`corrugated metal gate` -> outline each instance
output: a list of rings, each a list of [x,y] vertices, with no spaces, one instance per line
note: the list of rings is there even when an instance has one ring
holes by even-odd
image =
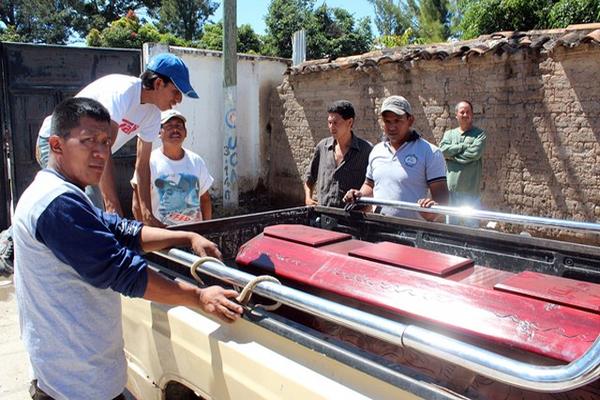
[[[37,45],[1,42],[0,47],[0,70],[2,97],[2,106],[0,117],[2,132],[2,163],[0,163],[0,178],[2,182],[0,189],[0,229],[6,227],[10,222],[9,206],[11,198],[16,202],[39,168],[35,158],[35,143],[38,131],[44,118],[51,113],[55,105],[78,92],[85,85],[102,76],[111,73],[120,73],[138,76],[141,70],[140,59],[142,53],[138,50],[108,49]],[[118,192],[125,212],[129,212],[131,196],[131,190],[128,182],[132,175],[135,159],[135,141],[132,141],[115,155],[115,167]]]

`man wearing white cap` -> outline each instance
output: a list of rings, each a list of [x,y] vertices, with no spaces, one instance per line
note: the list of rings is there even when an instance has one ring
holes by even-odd
[[[384,140],[376,145],[370,153],[365,182],[359,190],[353,189],[349,190],[344,197],[344,201],[351,202],[362,196],[372,196],[376,198],[419,203],[423,207],[429,207],[435,204],[447,204],[449,196],[446,181],[446,167],[443,155],[438,148],[421,137],[412,127],[414,120],[410,103],[403,96],[390,96],[383,101],[380,113],[383,123],[385,136]],[[431,213],[420,213],[388,207],[382,207],[382,214],[411,218],[421,218],[432,221],[436,219],[436,215]]]
[[[162,146],[152,152],[150,157],[151,195],[152,210],[154,217],[167,226],[196,222],[211,219],[212,215],[212,207],[210,195],[208,191],[214,180],[201,157],[195,153],[183,147],[183,142],[187,136],[186,119],[179,111],[173,109],[162,112],[160,136],[162,141]],[[140,218],[138,204],[139,194],[134,184],[133,203],[132,209],[136,218]]]
[[[112,120],[111,126],[113,141],[111,149],[113,154],[134,137],[138,136],[135,171],[139,187],[141,219],[145,224],[153,226],[163,226],[152,215],[150,204],[150,178],[149,161],[153,141],[157,139],[160,131],[160,112],[172,108],[182,101],[183,95],[192,98],[199,98],[190,83],[188,68],[180,58],[170,53],[162,53],[155,56],[150,60],[140,78],[118,74],[106,75],[91,83],[80,91],[75,97],[91,98],[98,101],[109,110]],[[122,208],[118,199],[115,186],[112,161],[106,164],[105,171],[99,184],[101,199],[93,188],[88,188],[87,192],[98,207],[103,207],[108,211],[123,215]],[[37,155],[38,162],[44,167],[47,163],[51,116],[45,119],[39,133]]]

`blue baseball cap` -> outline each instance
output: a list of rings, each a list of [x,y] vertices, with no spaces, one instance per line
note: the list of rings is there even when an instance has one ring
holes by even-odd
[[[199,97],[192,87],[189,80],[189,72],[187,67],[181,59],[173,54],[169,53],[162,53],[152,57],[152,58],[147,65],[146,69],[165,76],[169,78],[174,84],[185,96],[196,99]]]

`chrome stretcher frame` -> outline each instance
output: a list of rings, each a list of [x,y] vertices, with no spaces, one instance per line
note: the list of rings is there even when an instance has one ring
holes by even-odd
[[[286,223],[297,223],[350,233],[357,238],[370,241],[391,241],[473,258],[476,262],[501,257],[503,267],[515,272],[524,269],[593,282],[600,282],[600,249],[595,247],[457,226],[321,207],[299,207],[210,221],[176,228],[197,231],[217,243],[224,253],[227,267],[205,265],[199,272],[201,276],[218,277],[213,283],[226,282],[241,284],[251,277],[231,263],[240,245],[260,233],[265,226]],[[557,366],[542,366],[520,362],[411,324],[400,324],[375,315],[362,314],[340,304],[320,303],[324,299],[314,299],[305,293],[300,293],[301,301],[278,291],[287,289],[275,284],[263,283],[257,288],[257,292],[310,313],[309,306],[316,300],[316,313],[332,307],[330,316],[321,316],[353,329],[358,329],[390,343],[396,343],[465,367],[482,375],[520,387],[543,392],[559,392],[581,386],[598,378],[599,340],[582,356],[569,364]],[[317,333],[275,314],[258,310],[243,317],[251,322],[300,344],[424,398],[461,398],[446,390],[438,390],[424,379],[415,379],[404,374],[402,368],[383,364],[365,354],[357,354],[333,342],[321,340]],[[174,250],[169,253],[156,253],[147,255],[153,265],[167,276],[190,280],[189,265],[195,256],[180,250]]]

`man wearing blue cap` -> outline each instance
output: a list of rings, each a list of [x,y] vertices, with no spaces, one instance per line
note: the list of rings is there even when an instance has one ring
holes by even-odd
[[[150,173],[149,162],[153,141],[157,139],[160,131],[160,112],[171,108],[182,101],[182,95],[192,98],[198,98],[189,81],[189,70],[179,57],[169,53],[161,53],[152,58],[140,78],[118,74],[110,74],[96,80],[81,90],[75,97],[84,97],[96,100],[109,110],[112,121],[111,126],[112,154],[116,152],[128,141],[138,135],[135,173],[138,178],[139,207],[143,221],[146,225],[164,227],[152,214],[150,199]],[[96,206],[123,216],[123,212],[117,194],[114,180],[112,160],[109,159],[98,187],[87,187],[86,192]],[[10,228],[0,234],[0,275],[8,275],[12,273],[13,257],[13,243]],[[48,139],[51,135],[51,116],[47,116],[43,122],[38,135],[36,157],[41,167],[45,168],[48,162],[49,148]]]
[[[165,226],[153,217],[150,204],[150,177],[149,160],[152,148],[152,142],[157,139],[160,131],[160,112],[172,108],[182,101],[183,95],[192,98],[199,98],[189,82],[189,70],[179,57],[169,53],[163,53],[157,55],[150,60],[140,78],[118,74],[107,75],[93,82],[80,91],[75,97],[91,98],[98,101],[109,110],[112,120],[111,126],[113,143],[111,149],[113,154],[134,137],[138,136],[135,170],[140,198],[140,204],[142,220],[145,224],[153,226]],[[103,207],[108,211],[123,215],[123,211],[117,196],[114,180],[112,161],[106,164],[105,170],[99,185],[101,197],[94,188],[88,188],[87,192],[97,206]],[[44,121],[39,133],[36,158],[43,168],[47,164],[51,117],[50,115]]]

